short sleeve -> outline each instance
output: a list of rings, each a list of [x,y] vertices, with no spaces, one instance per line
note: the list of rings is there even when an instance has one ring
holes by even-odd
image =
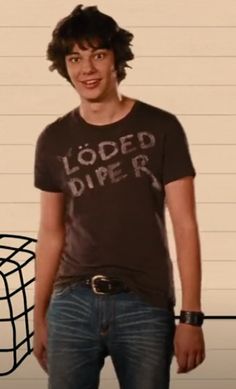
[[[39,189],[50,192],[62,192],[61,187],[59,179],[59,173],[57,165],[57,158],[51,150],[53,149],[50,147],[51,141],[49,137],[47,137],[47,127],[40,135],[38,139],[36,144],[34,166],[34,186]]]
[[[173,115],[170,120],[170,124],[166,127],[166,131],[164,137],[163,174],[163,181],[164,185],[172,181],[174,181],[184,177],[189,176],[195,177],[196,173],[191,157],[188,144],[187,138],[185,132],[183,128],[175,116]]]

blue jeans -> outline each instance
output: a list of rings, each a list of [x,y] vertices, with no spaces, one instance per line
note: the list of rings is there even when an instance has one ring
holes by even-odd
[[[154,307],[143,301],[133,292],[124,292],[112,295],[96,295],[88,288],[82,286],[77,283],[63,288],[57,288],[53,293],[47,313],[48,325],[48,357],[49,389],[97,389],[99,385],[99,377],[106,356],[110,355],[121,389],[168,389],[170,368],[173,352],[173,338],[175,329],[174,314],[168,310]]]

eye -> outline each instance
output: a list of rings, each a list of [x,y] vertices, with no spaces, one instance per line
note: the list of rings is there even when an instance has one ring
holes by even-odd
[[[80,60],[81,59],[77,56],[71,56],[73,57],[69,57],[67,58],[68,62],[72,63],[73,64],[78,63]]]
[[[104,53],[106,52],[99,52],[95,54],[94,57],[96,60],[103,60],[104,59],[106,54]]]

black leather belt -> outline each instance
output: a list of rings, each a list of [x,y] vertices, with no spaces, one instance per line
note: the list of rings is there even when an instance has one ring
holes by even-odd
[[[91,288],[95,294],[114,294],[124,292],[129,292],[130,290],[121,280],[114,277],[110,277],[103,275],[94,275],[94,276],[83,279],[80,280],[80,284],[83,286]]]

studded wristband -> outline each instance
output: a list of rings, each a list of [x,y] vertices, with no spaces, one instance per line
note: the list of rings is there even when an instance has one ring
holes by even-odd
[[[191,324],[189,325],[198,326],[202,326],[204,320],[204,316],[203,312],[189,311],[187,311],[181,310],[180,315],[180,323]]]

